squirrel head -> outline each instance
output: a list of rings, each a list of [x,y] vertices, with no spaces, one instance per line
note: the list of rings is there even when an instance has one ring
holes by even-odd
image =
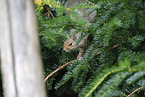
[[[78,50],[79,50],[79,53],[77,57],[79,59],[81,59],[86,49],[87,43],[88,34],[85,36],[80,40],[78,39],[81,38],[81,34],[84,34],[81,32],[76,33],[76,30],[75,29],[71,29],[70,31],[70,35],[74,37],[69,38],[71,37],[68,37],[66,41],[65,41],[63,46],[63,50],[67,52]],[[78,42],[79,40],[79,44]]]
[[[74,34],[73,38],[69,38],[64,42],[63,49],[64,51],[69,52],[77,49],[78,46],[76,44],[77,36],[75,35]]]

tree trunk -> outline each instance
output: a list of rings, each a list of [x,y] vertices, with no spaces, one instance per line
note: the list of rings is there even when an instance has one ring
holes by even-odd
[[[0,42],[1,58],[2,64],[1,62],[2,74],[3,83],[4,95],[6,97],[46,97],[45,90],[43,82],[42,65],[42,63],[40,55],[40,49],[39,45],[37,27],[36,18],[31,0],[0,0]]]

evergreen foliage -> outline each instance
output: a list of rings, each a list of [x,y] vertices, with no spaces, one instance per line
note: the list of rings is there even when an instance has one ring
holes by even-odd
[[[63,44],[67,37],[70,36],[69,32],[73,27],[79,31],[89,34],[88,43],[87,49],[84,55],[82,60],[77,60],[70,64],[64,69],[58,72],[53,76],[47,80],[46,85],[48,96],[59,97],[71,97],[124,97],[130,94],[134,91],[141,87],[143,87],[136,92],[131,95],[133,97],[141,97],[145,96],[145,33],[145,5],[143,0],[96,0],[88,0],[95,4],[93,5],[89,3],[75,5],[71,8],[69,8],[69,13],[67,13],[68,8],[64,7],[66,0],[61,0],[62,3],[54,0],[50,2],[44,2],[43,1],[44,5],[39,6],[37,13],[39,28],[39,34],[40,38],[43,62],[44,62],[45,76],[46,76],[53,71],[59,67],[76,58],[70,53],[62,52]],[[82,13],[77,8],[89,8],[88,14],[95,10],[97,10],[96,22],[94,24],[90,24],[86,19],[82,17]],[[50,12],[44,8],[45,3],[49,9]],[[54,17],[50,14],[53,13]],[[48,15],[44,15],[47,13],[48,11]]]

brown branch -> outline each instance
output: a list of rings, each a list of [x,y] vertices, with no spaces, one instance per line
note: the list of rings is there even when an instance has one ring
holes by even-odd
[[[119,44],[117,44],[113,46],[112,49],[117,47]]]
[[[103,53],[100,51],[99,52],[98,51],[96,55],[101,54],[99,53]]]
[[[88,66],[93,73],[95,74],[95,73],[89,64]]]
[[[52,14],[50,10],[47,11],[50,13],[53,18],[55,18],[53,14]]]
[[[74,61],[75,61],[77,60],[73,60],[65,64],[58,68],[47,76],[44,80],[44,84],[46,81],[46,80],[58,71],[62,69]]]
[[[89,4],[95,5],[95,4],[87,0],[85,1],[89,3],[91,3]]]
[[[125,97],[129,97],[130,96],[139,90],[143,88],[144,87],[141,87],[137,89],[127,96]]]
[[[45,7],[52,17],[52,18],[56,18],[54,16],[48,8],[48,7],[45,6]]]

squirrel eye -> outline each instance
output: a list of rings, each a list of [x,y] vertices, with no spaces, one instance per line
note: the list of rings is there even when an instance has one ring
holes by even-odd
[[[68,45],[71,46],[73,44],[71,43]]]

